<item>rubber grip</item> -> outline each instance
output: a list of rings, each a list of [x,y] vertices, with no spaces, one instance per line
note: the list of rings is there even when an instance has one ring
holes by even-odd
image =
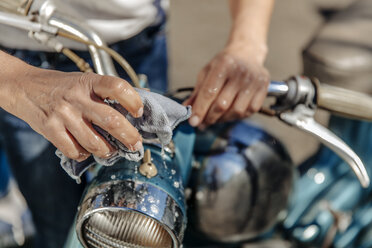
[[[320,84],[322,85],[317,85],[317,99],[316,99],[318,107],[329,111],[336,114],[350,118],[357,119],[372,121],[372,96],[362,93],[337,87],[324,84]]]

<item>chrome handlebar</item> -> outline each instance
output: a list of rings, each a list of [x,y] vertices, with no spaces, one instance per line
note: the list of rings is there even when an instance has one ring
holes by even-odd
[[[56,39],[57,33],[60,30],[68,31],[83,40],[97,44],[99,46],[105,45],[104,40],[90,27],[84,24],[80,21],[70,17],[67,18],[57,12],[53,2],[49,1],[45,1],[41,6],[36,16],[25,16],[14,14],[7,12],[0,11],[0,24],[4,24],[10,26],[29,32],[29,37],[51,48],[57,52],[62,52],[63,44]],[[110,55],[102,49],[97,49],[94,45],[89,45],[88,50],[91,56],[95,70],[98,74],[105,75],[112,75],[117,76],[117,74]],[[1,7],[0,10],[4,10]]]
[[[286,82],[276,81],[271,81],[268,88],[268,95],[271,96],[279,97],[287,95],[288,91],[289,91],[289,87],[287,83]]]

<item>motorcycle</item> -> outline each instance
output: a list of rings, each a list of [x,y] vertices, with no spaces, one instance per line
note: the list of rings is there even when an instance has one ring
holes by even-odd
[[[364,161],[369,162],[368,144],[359,143],[370,128],[368,123],[356,121],[348,118],[372,120],[372,112],[365,107],[372,105],[372,98],[367,95],[323,84],[314,79],[298,76],[283,82],[270,82],[267,96],[275,98],[275,103],[260,112],[276,118],[315,137],[324,145],[315,156],[296,168],[281,142],[264,130],[247,122],[238,122],[216,125],[203,131],[195,130],[186,124],[182,124],[176,129],[171,143],[163,148],[158,140],[144,140],[145,156],[142,162],[121,160],[111,167],[96,166],[91,173],[92,179],[83,196],[75,221],[65,247],[180,247],[224,246],[235,247],[248,240],[264,239],[277,235],[301,245],[347,247],[359,246],[370,247],[371,241],[368,235],[372,221],[369,215],[371,205],[368,201],[370,193],[370,169],[365,167],[361,159],[347,144],[358,149]],[[82,71],[92,70],[88,64],[67,48],[56,37],[60,36],[87,45],[94,62],[94,70],[101,75],[117,75],[110,57],[115,59],[126,71],[136,87],[146,86],[145,77],[137,76],[123,58],[105,45],[104,41],[89,27],[72,18],[60,14],[52,2],[46,1],[31,18],[27,18],[32,1],[22,1],[14,8],[15,1],[7,6],[0,6],[0,23],[27,30],[31,38],[65,55],[75,62]],[[313,119],[317,107],[349,118],[334,117],[328,130]],[[343,122],[345,126],[336,130],[334,123]],[[16,14],[9,14],[9,6]],[[361,127],[356,133],[355,127]]]

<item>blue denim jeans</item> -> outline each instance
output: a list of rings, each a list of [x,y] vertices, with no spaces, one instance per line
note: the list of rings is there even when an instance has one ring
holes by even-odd
[[[35,247],[40,248],[62,248],[73,221],[81,195],[85,185],[84,179],[79,185],[66,174],[59,165],[59,160],[54,154],[56,149],[53,145],[31,129],[28,124],[0,109],[0,137],[2,142],[1,146],[6,152],[12,171],[27,202],[32,213],[37,232]],[[165,91],[167,87],[167,61],[166,38],[161,26],[148,28],[132,38],[112,45],[111,47],[124,56],[137,72],[148,75],[150,88],[160,91]],[[18,50],[4,49],[12,54],[35,66],[64,71],[77,71],[77,67],[61,54]],[[78,52],[79,55],[85,58],[91,63],[87,52]],[[118,72],[122,78],[128,78],[121,68]]]
[[[8,164],[4,151],[0,150],[0,198],[4,196],[8,192],[8,188],[10,177],[10,173]]]

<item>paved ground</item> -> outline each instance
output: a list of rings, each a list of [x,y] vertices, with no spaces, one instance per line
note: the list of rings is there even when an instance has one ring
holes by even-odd
[[[229,30],[230,22],[227,1],[223,0],[178,0],[172,2],[169,21],[171,72],[172,88],[187,85],[193,85],[199,70],[224,46]],[[319,7],[341,7],[351,1],[349,0],[281,0],[276,2],[269,35],[269,53],[266,63],[273,79],[278,80],[285,79],[292,75],[300,74],[302,70],[301,50],[309,41],[323,21],[318,12]],[[295,162],[300,162],[316,149],[318,143],[313,139],[271,118],[255,115],[252,120],[264,126],[272,133],[285,142]],[[326,115],[321,113],[319,118],[323,122],[327,121]]]

